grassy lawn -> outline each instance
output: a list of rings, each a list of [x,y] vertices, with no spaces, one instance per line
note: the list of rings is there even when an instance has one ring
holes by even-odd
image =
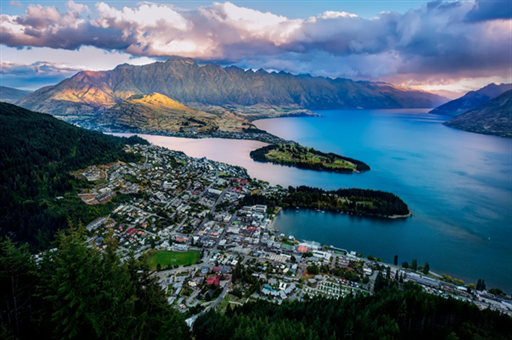
[[[170,264],[171,266],[178,265],[182,266],[183,265],[196,264],[200,257],[200,253],[197,251],[180,252],[164,251],[157,251],[154,255],[148,258],[148,263],[152,269],[156,269],[158,262],[164,268]]]

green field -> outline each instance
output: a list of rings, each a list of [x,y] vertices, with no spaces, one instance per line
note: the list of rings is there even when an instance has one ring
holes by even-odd
[[[180,252],[164,251],[157,251],[155,254],[148,258],[148,263],[152,269],[156,269],[158,263],[160,263],[161,267],[165,268],[169,265],[173,266],[178,265],[182,266],[183,265],[195,264],[199,261],[200,257],[200,253],[197,251]]]

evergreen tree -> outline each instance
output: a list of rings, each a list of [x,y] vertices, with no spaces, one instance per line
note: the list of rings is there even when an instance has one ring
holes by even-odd
[[[426,275],[428,275],[430,270],[430,266],[429,266],[428,262],[426,262],[424,267],[423,269],[423,273]]]

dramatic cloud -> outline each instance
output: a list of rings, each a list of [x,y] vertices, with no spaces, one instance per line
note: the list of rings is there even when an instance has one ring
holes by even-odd
[[[14,87],[32,89],[36,89],[43,85],[52,84],[56,83],[75,74],[82,69],[79,67],[56,63],[42,62],[38,62],[28,65],[4,61],[0,61],[0,74],[3,84]]]
[[[118,9],[101,2],[96,4],[94,9],[69,1],[65,14],[50,6],[29,5],[23,15],[1,15],[2,43],[8,46],[19,48],[27,46],[74,50],[84,46],[92,46],[106,50],[126,52],[134,56],[161,57],[176,55],[193,58],[202,62],[215,62],[253,68],[265,68],[318,75],[391,80],[402,83],[445,82],[468,77],[486,77],[504,74],[510,68],[511,20],[510,3],[485,1],[471,2],[433,2],[403,14],[384,12],[374,19],[365,19],[351,13],[327,11],[305,19],[291,19],[270,13],[237,6],[231,3],[217,3],[191,11],[180,11],[168,5],[143,3],[133,8],[126,7]]]
[[[492,20],[500,19],[503,20],[512,19],[512,2],[505,0],[477,0],[474,5],[474,6],[466,15],[465,20],[469,22],[474,22]]]

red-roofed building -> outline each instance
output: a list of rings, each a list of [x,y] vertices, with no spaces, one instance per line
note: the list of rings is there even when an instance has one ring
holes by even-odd
[[[220,281],[220,275],[215,276],[217,277],[208,277],[207,280],[207,284],[209,285],[213,284],[217,286],[219,285]]]
[[[213,269],[213,271],[218,272],[220,272],[222,268],[219,266],[214,266]]]
[[[307,247],[303,246],[299,246],[297,250],[299,252],[303,253],[307,252]]]

